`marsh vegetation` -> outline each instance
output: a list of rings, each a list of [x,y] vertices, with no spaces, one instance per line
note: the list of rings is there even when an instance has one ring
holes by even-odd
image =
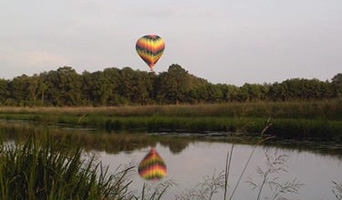
[[[111,132],[121,132],[125,131],[144,132],[169,132],[192,133],[224,132],[257,134],[263,127],[266,121],[271,117],[272,125],[268,131],[269,134],[288,139],[318,139],[326,141],[331,140],[338,141],[342,141],[342,104],[340,100],[332,100],[328,101],[294,102],[270,102],[240,103],[201,105],[136,106],[116,107],[70,107],[32,108],[4,107],[0,108],[0,119],[13,120],[24,120],[37,123],[54,125],[61,124],[65,124],[77,126],[101,128]]]

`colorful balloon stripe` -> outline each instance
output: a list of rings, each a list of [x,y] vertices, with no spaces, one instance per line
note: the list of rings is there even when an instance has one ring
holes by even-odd
[[[158,176],[158,178],[161,178],[165,176],[166,174],[166,170],[165,166],[158,165],[154,165],[153,167],[146,168],[143,170],[139,172],[142,177],[144,178],[149,177],[153,178],[154,176]]]
[[[142,161],[140,165],[141,167],[142,168],[153,165],[158,165],[163,166],[165,164],[164,161],[160,160],[154,160],[154,158],[153,158],[149,160]]]
[[[147,47],[137,46],[136,49],[137,47],[137,51],[141,51],[142,53],[157,54],[163,53],[164,49],[164,46],[156,47],[150,48],[152,47]]]
[[[138,171],[141,177],[147,180],[158,180],[162,178],[166,175],[166,166],[163,160],[156,151],[155,151],[153,147],[151,150],[145,157],[141,162],[138,168]]]
[[[154,66],[163,54],[165,48],[165,44],[162,38],[156,35],[147,35],[142,37],[137,41],[136,46],[136,50],[138,54],[147,64],[150,68],[152,70]]]
[[[150,52],[151,53],[156,53],[162,51],[165,47],[163,40],[157,40],[153,42],[151,41],[145,41],[144,39],[142,40],[138,40],[136,47],[137,48],[140,50],[145,50]]]

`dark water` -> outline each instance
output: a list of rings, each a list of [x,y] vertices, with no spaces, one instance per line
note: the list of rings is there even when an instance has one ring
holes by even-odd
[[[70,140],[85,140],[84,147],[88,153],[85,158],[90,154],[95,154],[97,161],[101,161],[104,166],[109,166],[109,172],[114,173],[129,166],[136,166],[129,175],[133,182],[130,188],[138,193],[142,191],[143,183],[147,184],[147,190],[153,188],[166,181],[172,181],[174,184],[168,188],[163,199],[175,199],[176,195],[184,194],[187,190],[198,191],[202,189],[198,185],[203,182],[204,177],[216,176],[225,169],[227,153],[231,153],[232,143],[228,142],[230,136],[224,136],[220,135],[219,139],[209,139],[212,137],[202,137],[174,136],[164,135],[160,136],[143,134],[108,134],[92,130],[75,130],[68,128],[58,129],[59,134],[70,134]],[[266,146],[255,146],[251,144],[234,144],[229,179],[228,197],[230,196],[243,169],[254,148],[254,153],[237,189],[233,199],[257,199],[258,190],[253,190],[250,184],[245,181],[252,179],[256,183],[261,183],[262,179],[257,172],[257,167],[264,171],[268,169],[265,164],[268,155],[271,159],[283,155],[286,161],[282,167],[287,170],[273,174],[270,178],[279,177],[274,181],[278,183],[295,180],[301,184],[298,194],[292,193],[285,196],[291,199],[335,199],[333,192],[333,181],[342,183],[342,163],[341,144],[337,143],[277,141]],[[153,145],[166,164],[167,168],[167,176],[159,182],[144,181],[139,175],[136,167],[148,152]],[[8,128],[12,125],[5,124],[5,132],[10,132],[13,138],[18,128],[23,132],[21,125],[15,124],[16,128]],[[218,189],[211,199],[223,200],[223,189]],[[272,191],[266,185],[260,199],[272,196]],[[4,124],[0,124],[1,129]]]

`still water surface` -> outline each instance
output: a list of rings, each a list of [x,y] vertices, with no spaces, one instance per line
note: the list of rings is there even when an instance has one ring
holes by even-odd
[[[178,195],[194,188],[203,182],[205,176],[217,175],[225,169],[227,153],[231,153],[231,148],[233,144],[227,141],[228,136],[224,136],[218,140],[188,137],[178,137],[167,135],[160,136],[143,134],[109,134],[98,131],[63,129],[59,129],[60,134],[70,134],[69,141],[84,140],[84,148],[88,154],[84,157],[89,159],[89,154],[96,154],[96,161],[101,161],[104,166],[108,166],[111,173],[116,173],[118,168],[123,169],[129,166],[136,166],[129,177],[134,181],[130,189],[137,191],[138,195],[141,191],[144,183],[151,187],[157,186],[159,182],[151,182],[143,180],[137,172],[137,167],[153,145],[168,167],[166,176],[162,181],[172,181],[176,184],[168,188],[162,199],[174,199]],[[276,175],[278,183],[296,180],[303,184],[298,193],[288,195],[289,199],[325,200],[336,199],[332,191],[334,185],[332,181],[342,183],[342,145],[338,143],[308,143],[300,142],[295,145],[290,141],[280,141],[281,145],[257,146],[233,199],[257,199],[258,191],[253,189],[246,181],[252,179],[257,183],[261,183],[261,179],[257,172],[257,166],[266,171],[266,155],[273,156],[286,155],[287,172],[282,172]],[[255,146],[246,144],[234,144],[229,179],[228,197],[229,197],[245,165]],[[16,124],[16,129],[6,123],[1,122],[0,127],[10,133],[7,137],[12,139],[26,132],[21,125]],[[219,190],[211,199],[218,200],[223,199],[223,190]],[[265,199],[273,193],[266,186],[261,199]],[[19,132],[14,131],[19,128]]]
[[[342,182],[342,160],[337,156],[324,155],[305,151],[299,151],[295,149],[284,149],[272,147],[265,147],[259,146],[254,153],[246,172],[236,192],[234,199],[256,199],[257,195],[257,191],[252,189],[250,185],[246,181],[251,178],[256,182],[262,181],[256,172],[258,166],[266,170],[265,162],[266,160],[265,152],[269,155],[287,155],[287,172],[280,173],[278,182],[280,182],[296,180],[304,184],[300,189],[297,195],[292,194],[288,196],[292,199],[335,199],[331,190],[333,186],[332,181]],[[203,176],[217,174],[225,169],[225,162],[228,150],[230,151],[232,144],[228,143],[199,141],[190,143],[187,147],[177,154],[171,152],[168,147],[157,144],[156,149],[167,165],[167,175],[164,179],[169,180],[173,180],[177,185],[168,189],[164,199],[174,199],[175,195],[192,188],[204,181]],[[117,154],[111,154],[101,151],[97,152],[98,158],[102,161],[105,166],[109,166],[111,171],[114,172],[120,164],[137,166],[141,160],[148,152],[150,148],[145,148],[126,152],[121,152]],[[253,145],[241,145],[235,144],[233,152],[232,163],[230,173],[231,180],[229,182],[230,187],[228,194],[232,191],[245,164],[253,149]],[[144,181],[136,171],[132,175],[134,188],[141,190],[143,183],[151,184],[151,182]],[[214,199],[223,199],[222,191],[214,195]],[[270,188],[265,188],[265,197],[270,195]]]

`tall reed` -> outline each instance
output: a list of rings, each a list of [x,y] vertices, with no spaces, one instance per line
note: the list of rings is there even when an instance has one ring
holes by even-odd
[[[291,118],[306,118],[342,119],[342,101],[337,99],[335,100],[309,101],[274,102],[258,102],[236,103],[211,104],[197,105],[160,105],[138,106],[106,107],[0,107],[0,114],[7,114],[11,113],[22,114],[40,114],[49,116],[50,114],[59,115],[65,114],[82,117],[83,116],[99,116],[122,117],[142,116],[149,117],[155,116],[178,117],[254,117]]]
[[[103,167],[101,163],[95,163],[94,158],[86,159],[82,156],[83,149],[79,148],[72,149],[65,145],[63,138],[57,138],[47,133],[41,134],[36,139],[36,134],[31,133],[26,141],[15,143],[1,141],[0,150],[0,199],[27,199],[31,200],[38,199],[113,199],[117,200],[122,199],[160,199],[164,192],[154,192],[150,197],[146,194],[136,196],[128,189],[132,182],[126,175],[132,170],[132,166],[114,174],[109,174],[108,168]]]

